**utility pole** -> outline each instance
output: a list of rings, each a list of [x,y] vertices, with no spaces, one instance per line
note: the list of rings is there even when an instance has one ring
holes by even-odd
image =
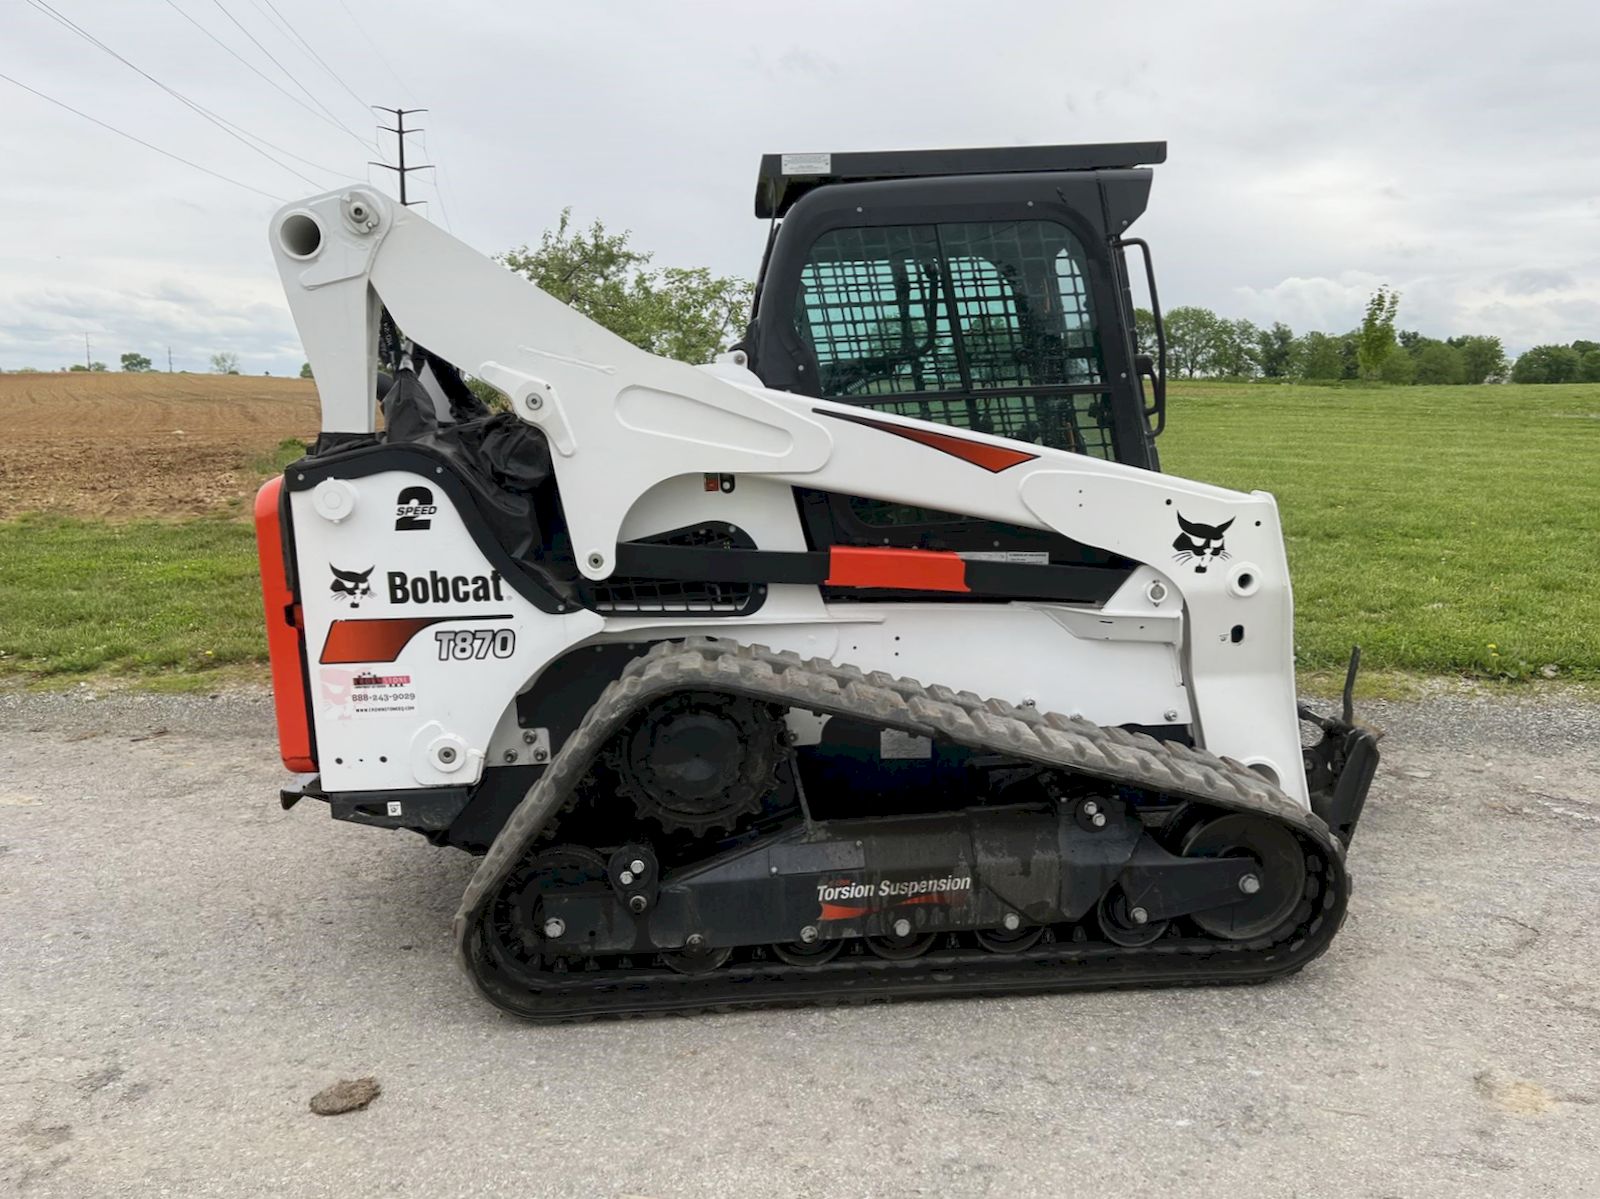
[[[415,171],[435,169],[431,164],[426,164],[407,166],[405,135],[425,131],[417,128],[407,129],[404,123],[405,116],[426,112],[428,109],[414,109],[390,108],[374,105],[376,111],[394,114],[396,126],[377,126],[381,130],[396,133],[398,152],[398,166],[383,162],[368,161],[370,165],[397,172],[399,182],[399,200],[403,207],[410,203],[407,197],[407,174]]]
[[[172,373],[173,369],[171,346],[167,347],[168,367],[168,373]]]
[[[84,335],[85,341],[85,366],[86,370],[92,370],[90,339],[89,335],[86,330]]]

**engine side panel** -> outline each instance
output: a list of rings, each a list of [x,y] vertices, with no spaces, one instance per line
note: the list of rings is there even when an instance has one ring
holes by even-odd
[[[329,479],[291,496],[313,713],[324,788],[331,792],[457,786],[477,781],[496,722],[526,680],[566,648],[602,630],[602,619],[590,612],[542,613],[512,587],[480,552],[450,497],[427,477],[402,471],[387,471],[355,479]]]

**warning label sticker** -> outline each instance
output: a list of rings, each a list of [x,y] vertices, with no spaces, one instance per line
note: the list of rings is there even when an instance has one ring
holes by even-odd
[[[802,154],[782,154],[781,159],[781,168],[783,176],[800,176],[825,175],[831,172],[831,153],[804,153]]]
[[[960,551],[958,557],[970,561],[983,561],[1039,565],[1049,565],[1049,551]]]

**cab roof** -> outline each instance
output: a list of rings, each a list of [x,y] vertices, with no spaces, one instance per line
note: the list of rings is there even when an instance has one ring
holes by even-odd
[[[762,219],[783,216],[801,194],[829,184],[878,180],[967,175],[1090,171],[1160,164],[1166,160],[1167,147],[1164,141],[1144,142],[835,153],[771,153],[762,156],[755,199],[755,215]]]

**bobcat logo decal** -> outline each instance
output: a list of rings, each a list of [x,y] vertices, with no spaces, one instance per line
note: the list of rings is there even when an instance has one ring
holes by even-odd
[[[329,564],[333,577],[330,587],[330,591],[336,601],[348,601],[351,608],[359,608],[359,600],[372,596],[372,591],[368,580],[374,569],[370,567],[363,572],[357,572],[342,570]]]
[[[1224,535],[1233,522],[1232,518],[1220,525],[1212,526],[1189,520],[1179,512],[1176,517],[1182,531],[1172,544],[1177,553],[1173,557],[1180,563],[1194,562],[1194,573],[1206,573],[1210,564],[1231,557],[1225,547]]]

